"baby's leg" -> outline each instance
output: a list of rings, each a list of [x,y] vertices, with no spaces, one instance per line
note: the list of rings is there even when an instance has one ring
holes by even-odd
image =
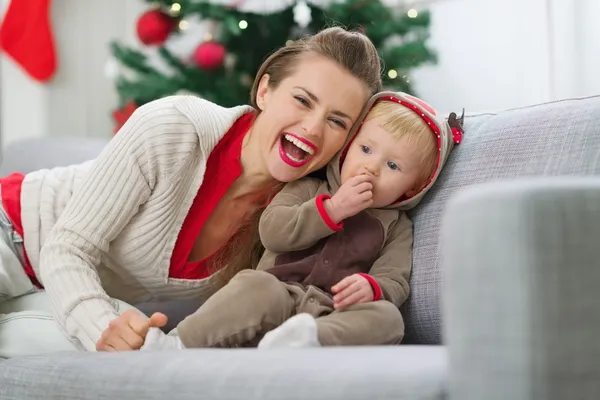
[[[287,320],[281,325],[275,329],[267,333],[257,346],[261,349],[284,348],[299,348],[320,346],[318,338],[318,327],[315,319],[321,316],[330,314],[333,310],[333,303],[331,297],[313,286],[309,286],[306,291],[292,285],[288,285],[288,290],[293,293],[296,300],[296,311],[298,314],[293,316]]]
[[[274,276],[266,272],[253,270],[244,270],[236,275],[228,284],[211,297],[193,314],[189,316],[177,326],[177,332],[185,348],[202,347],[232,347],[244,345],[280,325],[293,314],[295,307],[295,301],[287,286],[281,282]]]
[[[402,316],[397,307],[388,301],[376,301],[365,303],[356,304],[340,311],[335,311],[328,315],[316,319],[318,330],[319,343],[324,346],[363,345],[379,345],[398,344],[402,341],[404,334],[404,324]]]

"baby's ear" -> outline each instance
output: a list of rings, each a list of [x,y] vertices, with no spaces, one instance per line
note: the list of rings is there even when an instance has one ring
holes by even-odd
[[[405,193],[405,196],[409,198],[411,198],[417,194],[418,194],[420,190],[419,190],[415,187]]]
[[[458,129],[462,132],[464,131],[464,127],[465,109],[463,108],[461,117],[458,117],[456,113],[454,112],[450,113],[449,117],[448,117],[447,121],[450,127]]]

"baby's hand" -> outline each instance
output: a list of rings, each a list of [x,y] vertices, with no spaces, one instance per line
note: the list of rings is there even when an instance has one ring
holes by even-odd
[[[331,218],[336,224],[351,216],[355,215],[361,211],[371,206],[373,202],[372,183],[372,177],[365,174],[353,177],[347,180],[330,199],[326,200],[324,204],[327,212]]]
[[[360,274],[354,274],[345,278],[331,288],[332,292],[336,293],[333,298],[334,302],[334,309],[339,310],[345,308],[354,304],[370,302],[374,300],[374,295],[373,290],[368,280]]]

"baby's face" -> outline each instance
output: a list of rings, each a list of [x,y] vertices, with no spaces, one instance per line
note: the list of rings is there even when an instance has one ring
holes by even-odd
[[[350,146],[342,166],[341,175],[342,184],[354,176],[366,174],[372,177],[373,191],[373,203],[372,208],[381,208],[394,203],[403,195],[412,196],[416,193],[415,188],[421,172],[421,164],[415,144],[409,142],[407,138],[396,139],[389,133],[381,127],[380,118],[373,118],[364,123],[359,133]]]

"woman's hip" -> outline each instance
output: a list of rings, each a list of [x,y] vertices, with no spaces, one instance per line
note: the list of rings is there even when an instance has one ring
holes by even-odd
[[[0,303],[8,299],[35,292],[37,290],[26,273],[24,267],[24,261],[23,240],[14,229],[0,202]]]

